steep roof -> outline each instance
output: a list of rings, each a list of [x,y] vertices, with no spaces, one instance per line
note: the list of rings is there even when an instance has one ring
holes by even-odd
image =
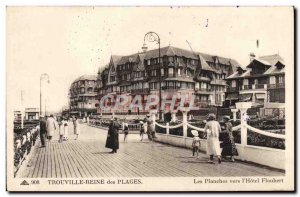
[[[267,62],[271,65],[274,65],[279,61],[283,62],[284,61],[282,57],[280,56],[278,55],[280,54],[275,54],[271,55],[261,56],[257,59],[262,60]]]
[[[122,56],[117,64],[117,65],[121,65],[125,64],[129,62],[136,62],[137,60],[138,54],[131,54],[133,55],[126,56]]]
[[[123,56],[115,55],[111,55],[111,58],[115,66],[116,65],[117,65],[121,59],[122,57]]]
[[[200,55],[199,56],[201,69],[203,70],[212,71],[216,71],[208,65],[204,58]]]
[[[87,80],[95,80],[96,82],[97,78],[97,75],[83,75],[79,77],[75,80],[72,82],[74,83],[78,81]]]
[[[181,57],[185,57],[193,59],[197,59],[197,55],[192,52],[193,51],[177,48],[178,47],[168,46],[160,49],[161,57],[166,56],[176,56],[174,55]],[[150,50],[145,52],[145,59],[157,58],[159,54],[159,50],[157,49],[153,49],[155,50]]]

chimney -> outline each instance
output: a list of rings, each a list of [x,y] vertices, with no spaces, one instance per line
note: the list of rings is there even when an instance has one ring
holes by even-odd
[[[255,58],[255,55],[252,51],[249,55],[250,60],[250,64]]]

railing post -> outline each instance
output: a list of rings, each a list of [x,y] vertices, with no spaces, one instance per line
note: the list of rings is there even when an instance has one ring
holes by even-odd
[[[176,110],[172,110],[171,113],[171,122],[176,122],[177,120],[176,115],[177,111]]]
[[[237,116],[238,109],[231,109],[231,111],[233,114],[233,121],[236,121],[237,119],[236,114]]]
[[[169,135],[169,123],[166,123],[166,134]]]
[[[241,117],[241,153],[239,155],[241,156],[241,160],[244,160],[245,156],[244,151],[245,147],[247,144],[247,127],[246,129],[247,121],[247,111],[250,107],[251,108],[252,103],[250,102],[238,102],[237,104],[236,102],[236,107],[239,111],[240,109]]]
[[[183,117],[183,137],[186,138],[187,136],[187,122],[188,124],[187,119],[187,114],[189,110],[188,111],[188,107],[185,107],[181,108],[181,109]]]

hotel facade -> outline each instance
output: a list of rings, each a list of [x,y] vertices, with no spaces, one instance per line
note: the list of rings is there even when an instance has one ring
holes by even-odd
[[[125,56],[118,56],[112,55],[109,62],[104,68],[100,68],[98,72],[96,86],[98,102],[105,96],[111,95],[111,98],[115,98],[119,95],[126,95],[129,99],[129,104],[135,95],[141,95],[143,105],[148,95],[159,95],[161,91],[161,97],[170,100],[174,94],[179,97],[183,95],[187,97],[187,102],[189,102],[193,94],[196,97],[195,102],[198,108],[207,108],[211,106],[223,106],[225,99],[226,83],[225,79],[229,76],[233,74],[240,65],[238,62],[232,59],[218,56],[195,52],[170,46],[160,48],[160,60],[159,57],[159,49],[152,50]],[[114,113],[122,113],[126,114],[137,113],[147,113],[146,109],[140,110],[139,108],[130,110],[120,108]],[[112,110],[102,110],[98,109],[98,113],[112,113]],[[112,104],[115,101],[108,101],[108,104]],[[169,111],[166,108],[165,112]],[[161,90],[159,86],[161,83]]]
[[[233,74],[226,78],[227,84],[226,99],[225,106],[234,107],[236,102],[252,102],[252,106],[256,107],[273,108],[285,108],[285,64],[282,58],[278,54],[265,56],[257,57],[252,53],[250,56],[250,63],[244,68],[240,66],[237,69]]]

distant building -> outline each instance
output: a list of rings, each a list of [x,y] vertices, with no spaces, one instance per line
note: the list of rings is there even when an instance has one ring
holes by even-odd
[[[70,89],[69,90],[69,113],[72,115],[76,115],[82,117],[92,114],[92,113],[96,113],[97,109],[96,110],[97,104],[98,102],[96,98],[97,94],[96,84],[97,76],[95,75],[83,75],[75,80],[71,85]]]
[[[40,111],[39,113],[39,108],[25,108],[25,118],[26,122],[28,119],[28,121],[35,120],[39,120],[39,115]]]
[[[98,100],[101,100],[102,97],[109,94],[115,97],[119,94],[123,94],[128,95],[131,99],[136,95],[142,95],[142,102],[145,103],[146,96],[155,94],[159,96],[159,85],[161,80],[161,88],[162,98],[172,99],[172,95],[176,94],[178,96],[185,95],[190,99],[192,95],[196,95],[197,103],[200,108],[205,108],[209,106],[221,106],[225,100],[226,83],[224,79],[233,73],[239,65],[235,60],[218,56],[195,52],[170,46],[167,46],[160,49],[161,59],[159,59],[158,49],[148,51],[125,56],[118,56],[112,55],[109,64],[99,70],[97,80]],[[128,113],[135,112],[141,112],[137,108],[129,112],[123,109],[118,109],[118,112]],[[142,112],[148,113],[143,108]],[[107,101],[110,105],[112,101]]]
[[[233,74],[226,78],[228,85],[226,95],[226,106],[234,106],[235,103],[241,101],[253,102],[254,107],[259,106],[267,108],[276,107],[282,107],[285,102],[285,65],[282,58],[278,55],[263,56],[256,58],[254,54],[250,54],[250,63],[244,68],[240,66],[237,69]]]

